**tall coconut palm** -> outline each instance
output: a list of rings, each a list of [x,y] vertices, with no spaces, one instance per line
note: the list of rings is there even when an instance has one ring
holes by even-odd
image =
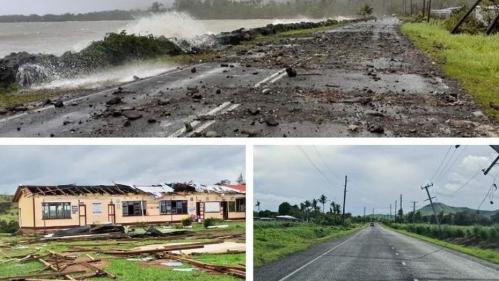
[[[318,200],[318,202],[320,202],[323,206],[322,211],[324,214],[325,210],[325,203],[327,202],[327,198],[323,193]]]

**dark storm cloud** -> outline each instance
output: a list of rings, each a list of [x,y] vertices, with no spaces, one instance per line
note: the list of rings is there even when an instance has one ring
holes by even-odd
[[[20,184],[106,184],[110,184],[114,181],[119,183],[143,185],[163,183],[173,181],[187,181],[192,180],[198,183],[213,184],[223,179],[235,181],[241,172],[245,172],[245,154],[244,147],[233,146],[92,146],[0,146],[0,194],[12,194]]]

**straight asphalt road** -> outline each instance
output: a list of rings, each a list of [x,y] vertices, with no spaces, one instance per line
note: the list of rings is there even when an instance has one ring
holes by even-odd
[[[499,280],[499,266],[410,237],[388,229],[379,225],[368,227],[348,237],[332,242],[321,244],[303,252],[294,254],[276,262],[255,269],[254,276],[256,281],[264,280],[268,281],[301,280],[313,281],[334,280],[353,280],[357,281],[368,280],[377,280],[381,281],[400,280],[420,281],[425,280]]]

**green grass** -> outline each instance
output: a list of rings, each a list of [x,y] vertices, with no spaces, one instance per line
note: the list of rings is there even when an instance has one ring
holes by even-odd
[[[463,253],[479,258],[483,259],[496,264],[499,264],[499,251],[491,249],[483,249],[475,247],[459,245],[421,235],[412,233],[401,229],[389,228],[398,232],[406,235],[412,237],[428,242],[447,248]]]
[[[124,281],[141,281],[158,280],[181,281],[186,280],[208,281],[212,280],[221,281],[228,281],[239,280],[241,279],[226,275],[217,275],[197,270],[190,272],[181,272],[175,271],[165,266],[157,265],[159,266],[145,266],[136,262],[123,259],[111,261],[106,270],[117,276],[117,280]]]
[[[32,262],[18,263],[11,262],[5,263],[0,263],[0,276],[11,276],[28,275],[37,271],[45,267],[40,262],[36,261],[30,261]]]
[[[196,259],[196,260],[211,264],[220,265],[238,265],[245,264],[245,253],[239,253],[237,254],[205,254],[197,255],[193,258]]]
[[[355,225],[350,227],[330,226],[322,226],[313,224],[299,223],[262,222],[261,222],[255,222],[254,227],[254,265],[257,267],[282,258],[295,252],[303,251],[315,244],[340,238],[350,234],[361,228],[361,226]]]
[[[444,72],[450,77],[459,81],[462,87],[466,89],[473,97],[487,115],[499,120],[499,111],[490,107],[490,102],[499,103],[499,34],[491,36],[462,34],[452,35],[444,28],[441,22],[437,21],[430,23],[406,23],[402,25],[402,31],[417,47],[421,49],[434,60],[441,65]]]

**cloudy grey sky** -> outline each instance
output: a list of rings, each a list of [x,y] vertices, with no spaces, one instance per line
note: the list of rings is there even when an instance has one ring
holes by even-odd
[[[464,206],[476,209],[499,173],[498,165],[486,177],[479,170],[487,167],[498,154],[488,146],[462,146],[457,149],[450,146],[304,146],[300,148],[295,146],[272,147],[268,146],[255,146],[254,198],[262,203],[260,209],[277,210],[278,205],[284,201],[295,204],[318,197],[322,194],[335,201],[342,203],[344,176],[348,174],[347,211],[358,215],[362,214],[364,205],[370,214],[375,207],[375,213],[388,213],[390,203],[394,206],[394,201],[399,199],[399,195],[403,193],[404,211],[412,207],[409,201],[417,201],[417,207],[427,205],[425,192],[419,187],[429,182],[442,162],[444,163],[433,180],[435,186],[430,189],[439,202],[454,206]],[[491,205],[488,199],[482,206],[483,210],[499,209],[499,190],[495,195],[495,204]],[[305,155],[328,177],[329,181],[316,170]],[[472,176],[476,176],[458,192],[455,191],[465,184]],[[447,153],[447,161],[441,161]]]
[[[163,183],[173,181],[186,181],[193,180],[198,183],[213,184],[223,179],[236,180],[240,173],[245,171],[245,151],[243,146],[0,146],[0,194],[13,194],[19,184],[44,184],[49,185],[74,183],[79,184],[112,184],[112,181],[128,184],[145,185]]]
[[[51,13],[55,14],[72,13],[82,13],[96,11],[120,9],[126,10],[131,9],[143,9],[149,7],[154,1],[167,4],[171,4],[174,0],[18,0],[14,1],[10,0],[0,0],[0,15],[15,14],[44,14]]]

